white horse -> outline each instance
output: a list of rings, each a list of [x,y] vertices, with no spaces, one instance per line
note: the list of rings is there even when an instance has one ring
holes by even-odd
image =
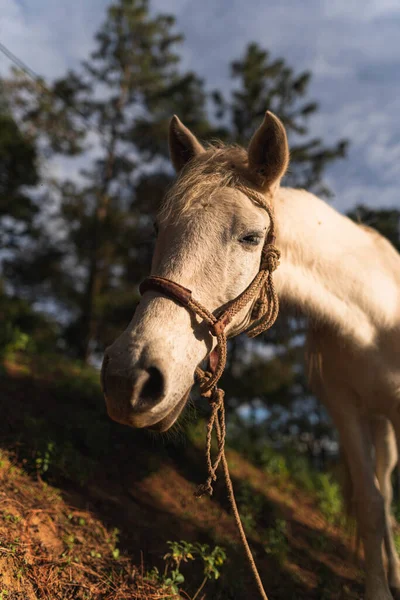
[[[309,355],[312,387],[327,407],[337,427],[349,467],[353,489],[353,500],[365,555],[367,600],[400,600],[400,571],[392,534],[390,510],[391,498],[390,474],[398,458],[394,434],[400,437],[400,256],[388,241],[374,231],[356,224],[310,193],[279,187],[288,165],[289,153],[284,126],[269,112],[252,139],[247,150],[230,146],[210,146],[205,149],[190,131],[175,116],[171,121],[169,138],[171,158],[179,176],[169,192],[157,220],[159,232],[152,264],[152,274],[168,278],[192,290],[194,297],[213,312],[238,296],[249,284],[259,269],[263,242],[270,223],[267,212],[234,186],[242,181],[263,193],[274,213],[277,231],[276,245],[282,252],[281,265],[273,276],[279,298],[310,318]],[[112,418],[135,427],[148,427],[163,431],[173,424],[183,409],[194,381],[194,371],[216,344],[207,326],[177,303],[153,291],[144,294],[129,326],[106,352],[102,372],[103,386],[109,413]],[[227,327],[230,337],[250,325],[250,306],[244,308]],[[383,541],[389,568],[386,573],[383,557]]]

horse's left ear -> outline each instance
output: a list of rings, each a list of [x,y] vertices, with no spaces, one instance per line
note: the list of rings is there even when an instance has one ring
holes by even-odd
[[[265,189],[273,187],[278,183],[285,173],[288,167],[289,161],[289,148],[285,129],[281,121],[271,112],[267,110],[262,124],[257,130],[250,141],[248,152],[249,169],[259,185]]]
[[[175,169],[178,173],[185,165],[188,162],[197,155],[202,153],[205,151],[203,147],[196,137],[191,132],[187,127],[186,128],[175,114],[170,121],[169,134],[169,147],[171,160]]]

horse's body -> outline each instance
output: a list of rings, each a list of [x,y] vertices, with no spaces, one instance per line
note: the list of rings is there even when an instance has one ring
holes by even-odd
[[[274,277],[277,292],[281,300],[309,317],[308,358],[311,386],[327,407],[338,429],[350,472],[353,489],[353,501],[366,558],[366,599],[371,600],[392,600],[381,555],[383,539],[388,559],[388,579],[395,598],[400,600],[400,572],[392,535],[390,512],[391,493],[390,474],[397,460],[394,432],[400,437],[400,257],[388,241],[372,230],[357,225],[311,194],[278,187],[289,161],[284,128],[276,118],[269,115],[251,141],[248,152],[236,149],[212,148],[206,151],[188,130],[176,119],[171,124],[170,145],[173,164],[182,174],[169,196],[160,218],[160,231],[151,273],[171,279],[193,290],[198,300],[213,311],[235,298],[250,282],[259,268],[262,243],[269,225],[269,217],[240,192],[234,190],[235,181],[244,178],[263,192],[274,211],[277,234],[276,244],[282,252],[281,264]],[[129,327],[107,351],[103,369],[103,382],[109,413],[116,419],[134,426],[167,429],[179,415],[192,385],[194,369],[208,354],[215,343],[202,323],[177,304],[152,292],[146,292]],[[240,312],[227,329],[231,335],[246,329],[249,323],[249,308]]]
[[[371,229],[357,225],[315,197],[301,191],[281,189],[276,198],[275,211],[278,228],[277,244],[282,250],[281,266],[275,276],[278,294],[285,302],[311,317],[307,352],[311,387],[328,409],[338,429],[350,472],[354,495],[352,499],[365,545],[368,598],[383,599],[390,598],[382,580],[381,546],[384,529],[390,584],[396,597],[400,597],[400,572],[392,535],[390,509],[392,494],[390,475],[397,461],[397,452],[394,431],[400,435],[400,256],[387,240]],[[374,472],[377,478],[384,503],[376,487]]]

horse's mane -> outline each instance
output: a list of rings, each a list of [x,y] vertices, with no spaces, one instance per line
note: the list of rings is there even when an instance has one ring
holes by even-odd
[[[247,152],[239,146],[233,145],[227,145],[218,142],[207,145],[206,151],[192,159],[182,170],[177,179],[170,188],[160,209],[159,217],[163,219],[180,216],[199,204],[206,198],[208,202],[212,199],[213,195],[225,188],[234,186],[240,182],[245,182],[248,165]]]

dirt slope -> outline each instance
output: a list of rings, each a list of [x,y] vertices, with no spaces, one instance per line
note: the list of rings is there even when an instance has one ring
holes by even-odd
[[[143,591],[142,570],[157,566],[162,570],[167,540],[198,541],[224,547],[228,557],[220,579],[204,587],[205,599],[246,600],[257,597],[229,510],[222,482],[218,482],[213,499],[196,499],[192,493],[205,476],[203,452],[199,444],[179,439],[169,443],[112,423],[107,418],[99,391],[96,376],[68,363],[42,360],[28,363],[10,364],[0,378],[2,422],[0,428],[3,449],[0,464],[0,599],[78,599],[171,598],[153,587]],[[353,563],[351,537],[327,522],[318,510],[315,498],[294,486],[256,468],[230,448],[228,457],[249,537],[270,600],[308,599],[325,600],[361,598],[362,588],[359,569]],[[184,566],[186,597],[192,597],[202,579],[201,569],[190,563]]]

